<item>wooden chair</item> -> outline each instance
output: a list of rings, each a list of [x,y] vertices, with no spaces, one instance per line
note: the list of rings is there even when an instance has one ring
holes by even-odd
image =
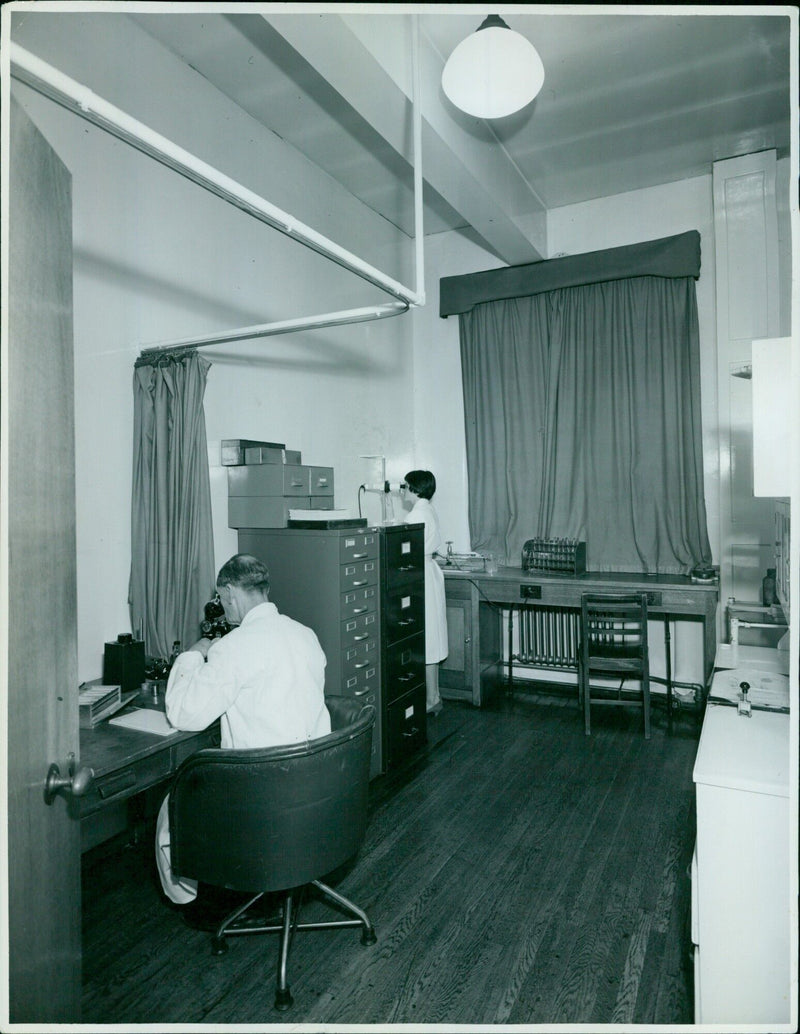
[[[583,594],[581,601],[581,641],[579,653],[579,697],[583,704],[586,736],[591,734],[591,706],[642,706],[645,738],[650,739],[650,708],[649,663],[647,628],[647,598],[645,593],[629,594]],[[608,678],[619,676],[619,686],[615,689],[601,690],[591,685],[592,674]],[[623,683],[630,678],[636,678],[640,683],[640,689],[624,693]]]
[[[282,1011],[294,1004],[287,980],[287,962],[294,932],[354,927],[362,929],[361,944],[370,945],[377,941],[374,928],[364,911],[321,880],[356,856],[366,829],[374,708],[351,698],[326,696],[333,732],[319,739],[283,747],[243,750],[203,749],[182,763],[170,792],[169,807],[173,872],[222,888],[248,892],[253,895],[221,922],[212,939],[212,954],[221,954],[227,949],[226,938],[239,934],[278,933],[279,939],[275,1008]],[[310,922],[299,922],[304,893],[312,887],[344,919]],[[280,894],[282,914],[280,925],[247,913],[267,892]]]

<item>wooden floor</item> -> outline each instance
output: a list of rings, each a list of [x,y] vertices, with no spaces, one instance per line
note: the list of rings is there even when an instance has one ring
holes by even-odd
[[[486,710],[450,702],[434,724],[429,751],[406,771],[374,782],[371,818],[363,850],[338,888],[367,911],[377,930],[378,944],[364,948],[357,930],[298,933],[289,961],[289,981],[296,1005],[286,1014],[273,1010],[277,941],[274,935],[236,938],[224,956],[210,956],[207,934],[189,929],[160,898],[149,835],[139,845],[97,848],[84,858],[84,1024],[283,1025],[410,1024],[658,1024],[670,1027],[694,1022],[687,961],[690,862],[694,836],[692,768],[697,745],[696,719],[683,715],[668,738],[662,712],[655,712],[652,739],[645,742],[636,718],[625,711],[601,710],[587,738],[575,702],[519,694]],[[306,918],[324,907],[312,901]]]

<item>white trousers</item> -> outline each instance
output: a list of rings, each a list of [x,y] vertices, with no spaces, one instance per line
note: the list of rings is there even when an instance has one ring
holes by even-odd
[[[187,904],[196,898],[198,885],[196,880],[175,877],[172,872],[170,848],[170,834],[168,808],[169,794],[162,803],[157,819],[155,848],[157,868],[163,890],[168,899],[177,904]]]

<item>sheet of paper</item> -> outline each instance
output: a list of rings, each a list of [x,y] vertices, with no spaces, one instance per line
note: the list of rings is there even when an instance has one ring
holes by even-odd
[[[109,719],[109,723],[134,730],[162,736],[168,736],[179,732],[170,725],[164,713],[158,710],[147,708],[140,708],[123,715]]]

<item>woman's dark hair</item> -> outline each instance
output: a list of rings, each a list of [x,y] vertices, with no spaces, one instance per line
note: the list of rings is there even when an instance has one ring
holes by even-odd
[[[264,562],[254,556],[247,554],[237,554],[231,558],[220,568],[216,582],[217,587],[231,585],[247,590],[256,590],[268,594],[270,585],[268,568]]]
[[[415,470],[408,472],[405,476],[405,483],[421,498],[430,500],[433,496],[436,490],[436,481],[433,473],[427,470]]]

